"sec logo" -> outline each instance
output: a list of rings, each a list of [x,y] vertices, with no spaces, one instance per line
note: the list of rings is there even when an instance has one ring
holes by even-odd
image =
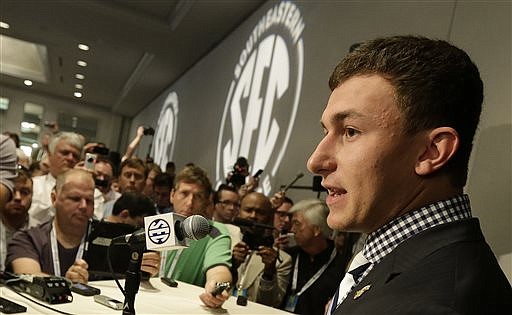
[[[246,157],[254,170],[263,169],[264,174],[260,182],[264,193],[269,194],[272,188],[270,183],[278,170],[287,147],[294,124],[299,104],[302,84],[303,68],[303,41],[301,36],[305,26],[299,9],[290,1],[283,1],[270,8],[253,29],[241,53],[234,70],[234,78],[230,85],[223,113],[217,146],[216,171],[217,184],[222,182],[239,156]]]
[[[156,219],[150,223],[148,228],[148,232],[147,232],[149,240],[153,243],[159,245],[165,243],[169,238],[171,233],[171,229],[167,221],[160,219]]]
[[[178,97],[176,92],[170,92],[167,96],[162,106],[155,133],[153,140],[153,146],[151,151],[151,155],[154,159],[154,160],[160,167],[165,168],[167,162],[172,161],[178,121]]]

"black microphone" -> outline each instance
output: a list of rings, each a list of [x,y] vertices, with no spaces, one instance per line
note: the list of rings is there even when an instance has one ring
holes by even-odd
[[[295,180],[293,180],[286,186],[285,187],[283,190],[283,192],[286,192],[296,181],[304,176],[305,175],[301,172],[299,172],[294,179]]]
[[[185,238],[196,240],[202,239],[203,238],[210,233],[211,227],[207,219],[199,215],[193,215],[186,218],[182,221],[176,218],[180,215],[170,213],[165,215],[171,218],[167,218],[163,215],[153,216],[160,218],[170,227],[174,226],[174,233],[177,239],[181,241]],[[120,236],[112,239],[111,245],[130,245],[146,243],[146,237],[148,233],[143,227],[133,233]],[[157,248],[147,248],[149,249],[158,250]],[[149,220],[152,216],[148,217]]]
[[[274,226],[260,223],[255,222],[250,220],[239,218],[238,217],[233,219],[232,224],[236,225],[237,226],[252,227],[250,228],[257,227],[267,229],[274,229]]]

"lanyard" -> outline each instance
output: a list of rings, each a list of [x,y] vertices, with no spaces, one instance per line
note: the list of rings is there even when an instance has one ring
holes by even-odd
[[[59,256],[57,240],[55,225],[56,224],[52,223],[52,229],[50,235],[51,243],[51,247],[53,263],[54,271],[54,275],[59,276],[61,276],[60,261],[60,256]],[[81,259],[83,257],[85,234],[82,238],[80,245],[77,252],[75,260],[77,259]]]
[[[164,276],[171,278],[180,256],[183,250],[183,248],[179,249],[178,249],[174,252],[176,252],[173,258],[171,263],[167,260],[167,258],[168,256],[166,252],[165,259],[166,259],[165,264],[165,269],[163,269],[168,271],[163,273],[166,275]],[[170,267],[169,264],[170,263]]]
[[[7,251],[6,228],[7,229],[5,225],[1,222],[1,218],[0,221],[0,269],[2,272],[5,268],[5,262]]]
[[[249,264],[251,260],[254,255],[255,251],[251,251],[248,258],[247,257],[246,261],[244,265],[242,265],[241,273],[242,275],[239,283],[238,288],[241,289],[245,286],[243,286],[247,273]]]
[[[334,259],[336,255],[336,248],[334,247],[332,251],[331,255],[327,263],[322,266],[306,283],[302,288],[297,294],[297,296],[299,296],[311,286],[322,274],[326,269],[328,266]],[[291,287],[292,292],[295,292],[297,288],[298,270],[299,259],[300,255],[298,254],[295,262],[293,279],[292,284],[292,289]]]

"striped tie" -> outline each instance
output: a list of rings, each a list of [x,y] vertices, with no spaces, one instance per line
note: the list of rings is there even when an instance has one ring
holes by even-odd
[[[345,298],[356,284],[356,282],[359,278],[364,272],[371,264],[363,255],[362,252],[358,252],[352,261],[349,267],[349,271],[345,275],[340,284],[338,289],[335,294],[332,300],[329,314],[333,314],[338,305],[342,303]]]

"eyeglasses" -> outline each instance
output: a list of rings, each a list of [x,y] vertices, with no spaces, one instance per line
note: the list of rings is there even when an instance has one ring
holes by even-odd
[[[275,211],[275,215],[279,217],[279,218],[283,218],[288,217],[290,219],[291,219],[293,215],[294,214],[283,211]]]
[[[237,209],[240,208],[240,203],[238,202],[226,200],[222,201],[217,202],[220,203],[224,205],[224,206],[228,206],[230,205]]]

